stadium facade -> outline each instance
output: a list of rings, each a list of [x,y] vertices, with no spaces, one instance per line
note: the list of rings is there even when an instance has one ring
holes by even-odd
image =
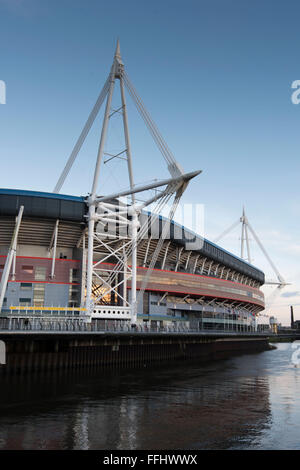
[[[66,316],[84,318],[86,311],[86,266],[87,254],[88,206],[86,198],[58,194],[6,189],[0,189],[0,275],[3,270],[12,240],[20,207],[24,206],[14,255],[3,300],[1,316],[6,319],[44,318]],[[243,260],[171,221],[169,237],[164,239],[144,291],[142,285],[158,241],[152,232],[139,243],[137,251],[137,292],[143,290],[137,304],[137,322],[151,327],[174,325],[200,329],[247,331],[256,329],[256,317],[264,308],[264,296],[260,288],[264,283],[264,273]],[[126,314],[122,320],[122,298],[131,299],[131,282],[115,283],[119,295],[115,295],[116,289],[102,296],[101,304],[103,308],[92,313],[90,322],[128,323]],[[98,264],[98,269],[103,271],[102,279],[118,261],[115,249],[111,255],[101,247],[94,246],[93,262]],[[105,290],[105,283],[93,274],[92,291],[95,295]],[[159,216],[154,229],[160,234],[165,220]],[[117,236],[110,244],[123,245]],[[145,219],[150,216],[143,211],[141,217]],[[196,243],[191,246],[190,240],[196,237]]]

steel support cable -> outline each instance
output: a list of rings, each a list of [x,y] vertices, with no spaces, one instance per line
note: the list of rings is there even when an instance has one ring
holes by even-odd
[[[154,218],[152,214],[151,220],[150,229],[154,223],[158,219],[159,213],[162,209],[162,207],[166,205],[172,195],[174,190],[172,192],[167,192],[159,201],[156,206],[154,210],[159,212],[154,214]],[[112,284],[116,280],[118,272],[122,266],[122,264],[119,260],[114,269],[106,280],[105,283]],[[138,233],[138,237],[136,243],[137,247],[141,241],[146,233],[149,229],[148,222],[148,218],[143,225]],[[133,247],[131,243],[125,252],[128,259],[132,255]],[[96,301],[102,300],[100,299],[112,291],[112,287],[108,292],[106,291],[103,295],[98,297]],[[171,191],[172,187],[176,187],[176,184],[172,184],[170,190]]]
[[[240,219],[239,219],[235,222],[229,227],[224,231],[217,237],[213,240],[213,243],[218,243],[219,240],[225,236],[235,228],[240,223]]]
[[[163,229],[162,233],[160,237],[154,252],[152,256],[151,262],[145,276],[144,277],[142,283],[142,285],[137,298],[137,305],[141,300],[142,298],[150,277],[153,271],[156,262],[163,245],[167,232],[168,227],[166,223]],[[173,219],[174,215],[179,203],[181,195],[180,196],[176,195],[173,204],[169,213],[168,219],[171,221]]]
[[[280,285],[276,287],[273,292],[271,292],[267,298],[265,300],[265,311],[269,311],[275,302],[276,298],[277,300],[278,295],[283,287]]]
[[[105,280],[105,284],[110,284],[111,286],[107,291],[98,297],[97,297],[96,301],[98,301],[102,299],[102,298],[113,290],[113,288],[112,284],[117,281],[117,277],[118,273],[122,267],[122,263],[119,261],[112,272],[110,273],[109,277]],[[128,260],[132,254],[133,248],[133,244],[131,244],[129,249],[124,253],[126,253],[126,257]],[[149,229],[148,224],[148,220],[143,224],[141,232],[144,233]],[[136,247],[138,246],[140,242],[143,238],[143,236],[139,231],[138,238],[136,241]],[[160,214],[155,214],[155,218],[152,218],[151,222],[151,226],[152,225],[158,216]]]
[[[145,287],[147,283],[158,257],[162,247],[163,243],[166,238],[167,232],[169,228],[168,223],[166,223],[163,229],[159,239],[155,250],[153,255],[152,256],[152,260],[148,269],[147,274],[146,273],[147,278],[143,284],[144,286],[144,290],[142,287],[141,291],[145,290]],[[180,197],[176,196],[166,221],[170,223],[172,220],[180,199]],[[178,195],[178,185],[174,184],[176,185],[173,185],[173,192],[169,194],[168,200],[170,199],[176,188],[177,193]]]
[[[140,114],[149,130],[157,145],[162,154],[169,165],[178,165],[168,146],[161,135],[156,125],[150,116],[137,92],[132,84],[129,79],[128,75],[124,72],[124,81],[125,85],[133,100]]]
[[[248,228],[247,224],[245,224],[245,228],[246,242],[248,258],[248,262],[251,264],[250,247],[249,241]]]
[[[110,74],[103,87],[83,129],[74,147],[59,179],[53,191],[55,193],[59,193],[62,187],[81,148],[98,114],[104,100],[107,94],[109,88],[110,78]]]
[[[117,274],[121,267],[122,268],[123,263],[120,261],[118,261],[113,270],[108,277],[105,282],[110,284],[116,280]],[[125,251],[125,255],[128,259],[131,256],[133,247],[131,243]],[[142,234],[140,232],[144,232],[144,230],[143,229],[139,231],[138,237],[141,238],[142,236]],[[148,221],[146,221],[143,227],[144,228],[145,225],[148,225]],[[148,228],[149,227],[146,227],[146,231]],[[159,208],[159,203],[157,205]]]
[[[157,127],[150,117],[137,93],[125,72],[123,76],[125,85],[133,100],[144,121],[162,154],[169,166],[178,167],[176,161],[167,145],[163,139]],[[172,191],[161,198],[158,204],[158,213],[153,217],[152,215],[151,226],[158,216],[161,209],[167,202],[170,198],[174,191]],[[140,230],[136,242],[136,247],[143,238],[145,234],[149,229],[147,220]],[[113,272],[111,273],[106,281],[112,282],[117,276],[117,272],[122,265],[123,264],[119,261],[115,267]],[[128,259],[131,255],[133,250],[133,243],[127,249],[125,253]],[[157,255],[159,254],[160,250],[159,250]]]
[[[161,151],[167,163],[171,164],[176,165],[176,162],[170,151],[161,136],[157,128],[151,119],[149,115],[145,109],[139,97],[129,79],[126,75],[124,79],[125,84],[133,99],[145,122]],[[144,233],[143,229],[139,231],[139,241],[141,240]],[[127,252],[128,258],[132,252],[132,247]],[[116,272],[119,266],[119,263],[117,263],[115,270]],[[114,276],[111,274],[110,279]],[[148,230],[147,226],[145,230]]]
[[[165,203],[165,199],[170,197],[169,194],[165,194],[157,203],[155,209],[154,207],[154,211],[160,211],[163,205],[165,205],[167,201]],[[145,221],[145,222],[138,232],[138,239],[143,237],[145,233],[148,229],[148,221]],[[132,251],[132,247],[130,244],[125,253],[126,253],[127,257],[128,257],[131,255]],[[152,218],[153,219],[151,223],[152,224],[154,223],[154,219]],[[119,263],[115,266],[118,267],[119,267]],[[156,217],[158,217],[158,214],[156,214]]]
[[[157,126],[151,117],[134,87],[127,76],[127,82],[130,89],[133,94],[136,101],[136,104],[139,108],[140,112],[141,112],[145,122],[155,139],[158,144],[162,150],[167,160],[171,164],[175,164],[177,163],[174,157],[167,144],[163,138]]]
[[[152,212],[151,220],[150,229],[156,220],[164,206],[166,205],[172,194],[173,193],[168,191],[163,195],[162,196],[158,201]],[[149,229],[148,223],[148,219],[147,219],[138,232],[138,237],[137,235],[138,243],[139,243]],[[132,247],[130,244],[129,247],[126,252],[129,257],[132,253]]]
[[[166,205],[172,194],[173,193],[166,193],[158,202],[154,210],[158,212],[158,213],[154,213],[154,218],[152,215],[151,220],[151,222],[150,229],[158,217],[159,216],[159,212],[163,209],[161,208]],[[148,219],[147,219],[141,228],[138,233],[137,244],[138,245],[143,238],[146,233],[149,229],[148,224]],[[117,271],[122,267],[122,263],[119,261],[116,265],[113,272],[110,275],[107,280],[108,282],[112,282],[116,276],[117,275]],[[133,247],[131,243],[126,250],[125,253],[126,257],[128,258],[132,255]]]
[[[125,84],[137,108],[137,109],[149,130],[155,142],[167,163],[172,166],[177,164],[170,151],[168,149],[166,144],[163,139],[159,133],[157,128],[142,104],[140,99],[131,86],[126,80]]]
[[[169,200],[174,192],[176,187],[176,183],[172,183],[168,185],[168,186],[162,194],[160,198],[153,209],[151,213],[151,223],[149,228],[148,225],[148,220],[144,223],[138,234],[138,238],[140,238],[144,236],[147,230],[151,229],[154,223],[162,210]]]
[[[265,256],[276,275],[280,283],[284,283],[284,279],[283,278],[280,274],[276,267],[269,256],[260,240],[256,234],[254,230],[247,220],[247,225],[255,240],[259,246],[261,250]]]
[[[130,81],[128,76],[124,72],[124,81],[125,85],[133,100],[136,106],[138,111],[143,119],[151,134],[159,148],[159,149],[168,163],[171,163],[172,160],[168,153],[166,146],[163,145],[162,138],[160,138],[157,128],[151,119],[142,103],[142,102],[132,84]]]

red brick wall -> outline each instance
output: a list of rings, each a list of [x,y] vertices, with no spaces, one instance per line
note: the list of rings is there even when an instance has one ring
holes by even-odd
[[[48,258],[19,257],[17,255],[16,264],[16,276],[15,280],[18,282],[42,282],[35,279],[35,267],[46,267],[46,278],[44,282],[65,283],[69,283],[70,275],[70,269],[76,269],[80,270],[80,266],[81,264],[79,260],[61,259],[56,259],[55,264],[55,278],[52,280],[50,277],[51,273],[52,259]],[[30,273],[21,268],[25,266],[30,267],[32,266],[34,272]],[[0,266],[5,264],[6,256],[0,256]],[[2,269],[0,272],[0,279],[2,275]]]

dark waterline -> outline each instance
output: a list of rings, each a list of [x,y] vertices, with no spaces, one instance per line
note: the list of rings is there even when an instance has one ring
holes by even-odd
[[[300,398],[298,393],[300,382],[300,368],[295,368],[291,361],[292,349],[291,344],[282,343],[274,350],[202,364],[179,364],[166,367],[109,373],[101,371],[87,375],[80,373],[65,373],[40,377],[31,376],[2,380],[0,391],[0,449],[223,449],[300,449]]]

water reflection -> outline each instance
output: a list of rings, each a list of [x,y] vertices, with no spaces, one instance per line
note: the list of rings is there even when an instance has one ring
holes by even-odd
[[[295,433],[299,436],[300,426],[297,394],[300,370],[294,367],[290,362],[291,346],[281,344],[277,350],[242,356],[203,365],[189,364],[110,374],[99,371],[93,374],[63,373],[51,376],[18,378],[2,381],[0,395],[0,449],[218,449],[241,448],[297,448]]]

